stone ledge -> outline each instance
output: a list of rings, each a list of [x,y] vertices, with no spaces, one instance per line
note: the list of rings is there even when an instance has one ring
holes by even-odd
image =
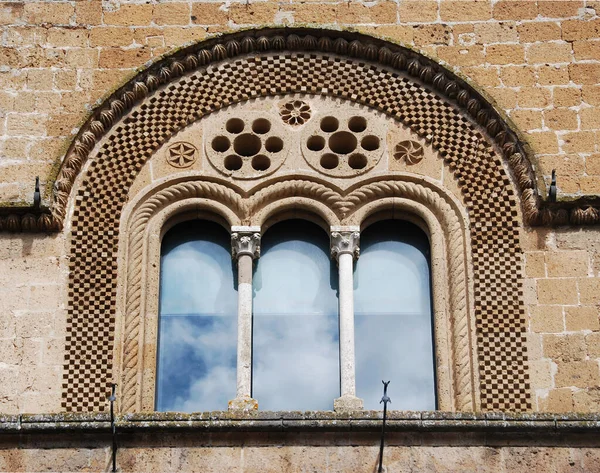
[[[382,411],[360,411],[337,413],[327,411],[289,412],[239,412],[217,411],[198,413],[146,413],[119,415],[115,417],[117,432],[185,431],[192,430],[211,432],[281,432],[285,431],[306,432],[310,431],[333,432],[378,432],[381,428]],[[496,433],[518,432],[526,434],[544,433],[555,434],[575,432],[600,433],[600,413],[588,414],[519,414],[497,413],[469,413],[390,411],[386,428],[391,432],[434,432],[459,433],[463,432]],[[56,414],[44,414],[0,415],[0,434],[35,433],[63,431],[78,432],[109,432],[111,427],[110,416],[103,413],[60,413]]]

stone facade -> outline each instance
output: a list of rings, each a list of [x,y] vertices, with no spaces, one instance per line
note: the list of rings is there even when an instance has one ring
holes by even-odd
[[[532,425],[516,448],[507,439],[520,429],[489,433],[494,442],[482,441],[475,426],[463,440],[452,422],[431,433],[420,423],[412,437],[393,431],[387,471],[529,471],[542,468],[559,471],[596,471],[600,462],[593,447],[576,435],[557,434],[557,420],[543,425],[543,413],[588,413],[586,434],[596,435],[600,402],[600,80],[600,2],[581,0],[550,1],[408,0],[369,2],[117,2],[85,1],[0,2],[2,58],[0,65],[0,352],[0,411],[6,415],[107,411],[108,383],[117,381],[121,413],[147,410],[150,388],[143,388],[142,356],[152,356],[152,343],[139,339],[140,360],[130,379],[124,375],[132,365],[125,313],[138,302],[125,300],[133,277],[126,272],[137,233],[125,220],[136,222],[148,202],[172,191],[178,183],[197,182],[193,197],[214,203],[193,203],[204,211],[220,213],[229,225],[260,226],[279,211],[273,205],[311,209],[330,225],[361,225],[373,209],[357,210],[362,203],[411,195],[404,213],[417,215],[416,204],[430,207],[393,182],[412,182],[456,210],[457,227],[447,222],[447,210],[439,211],[440,263],[448,272],[456,254],[465,266],[467,354],[469,401],[456,401],[458,366],[448,354],[443,364],[448,381],[448,411],[526,411],[538,414],[545,441],[536,443]],[[148,110],[154,89],[183,97],[202,80],[202,51],[209,51],[212,63],[224,60],[229,72],[241,64],[247,47],[267,61],[283,50],[315,60],[328,47],[350,74],[366,61],[381,74],[394,72],[425,99],[409,113],[386,107],[379,89],[366,98],[331,90],[338,103],[318,102],[307,74],[304,92],[280,90],[263,80],[269,100],[223,95],[199,109],[170,107],[170,131],[148,144],[134,128],[159,126]],[[325,427],[316,445],[307,440],[308,420],[293,435],[256,434],[244,448],[235,439],[238,432],[173,450],[160,435],[148,444],[133,434],[119,461],[123,470],[178,469],[253,471],[372,471],[377,457],[375,427],[363,437],[348,423],[342,443]],[[332,131],[310,129],[338,108],[347,122],[359,105],[377,127],[356,132],[358,143],[366,143],[359,157],[340,166],[310,140],[321,133],[330,147]],[[99,448],[64,435],[59,442],[74,449],[50,453],[71,458],[56,470],[106,470],[111,458],[106,424],[99,431],[85,431],[86,439],[103,439]],[[241,144],[240,162],[225,154],[225,140],[233,147],[238,133],[224,125],[240,114],[256,123],[268,109],[273,117],[268,131],[254,130],[262,151],[251,154],[254,137]],[[33,448],[2,450],[0,471],[42,470],[47,464]],[[75,362],[83,335],[96,328],[100,320],[103,351],[91,373]],[[496,232],[476,233],[484,217],[503,215],[497,225],[508,244],[492,247],[505,257],[497,268],[488,268],[494,251],[475,249],[497,237]],[[7,418],[4,440],[13,445],[48,445],[39,432],[13,435],[25,425],[17,418]],[[96,274],[115,291],[91,308],[76,305],[94,298],[79,290]],[[509,288],[499,295],[514,294],[514,306],[489,307],[495,295],[479,291],[490,280],[500,287],[507,277]],[[488,335],[494,326],[493,313],[517,334],[516,340]],[[94,240],[93,226],[112,218],[117,232]],[[257,31],[249,47],[239,31],[267,26],[283,28],[263,36]],[[444,129],[454,136],[477,136],[479,141],[465,154],[465,141],[440,138]],[[458,305],[451,290],[446,294],[449,334]],[[462,252],[450,252],[453,232],[443,228],[460,228]],[[547,201],[552,170],[556,169],[558,202]],[[345,46],[327,46],[315,41],[328,35],[346,41]],[[36,175],[41,181],[41,208],[32,207]],[[445,348],[452,354],[460,351],[458,330]],[[296,31],[298,48],[283,27],[313,27]],[[91,375],[98,383],[79,392],[81,380]],[[286,445],[283,452],[270,446],[269,435]],[[281,190],[291,175],[298,179],[292,191]],[[388,53],[404,55],[406,63],[400,68]],[[481,119],[471,100],[490,112]],[[503,373],[511,381],[503,387],[495,385]],[[128,384],[144,392],[128,398]],[[431,108],[442,110],[434,120],[426,116]],[[146,460],[150,443],[156,463]],[[187,202],[169,197],[183,210]],[[442,70],[445,83],[433,79]]]

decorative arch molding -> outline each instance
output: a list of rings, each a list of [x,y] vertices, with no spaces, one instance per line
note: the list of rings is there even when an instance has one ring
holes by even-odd
[[[154,378],[152,374],[156,361],[152,349],[156,336],[155,329],[157,314],[156,300],[145,296],[146,288],[157,285],[158,273],[157,262],[160,252],[160,238],[166,222],[179,214],[193,218],[200,212],[212,212],[232,226],[241,224],[260,228],[265,222],[264,209],[269,208],[271,213],[281,212],[290,207],[314,213],[316,207],[326,201],[333,214],[326,219],[328,225],[359,225],[370,215],[391,206],[398,211],[416,214],[426,222],[433,245],[437,278],[449,284],[438,284],[435,317],[440,324],[438,338],[448,339],[446,354],[438,354],[438,359],[443,361],[441,371],[447,379],[441,382],[447,392],[444,408],[448,410],[473,411],[480,407],[477,385],[478,377],[477,361],[473,356],[475,349],[475,320],[467,282],[472,279],[469,261],[469,234],[466,214],[461,213],[461,204],[432,181],[408,175],[360,182],[347,192],[330,185],[306,177],[289,180],[272,179],[246,193],[227,182],[173,179],[169,185],[156,186],[128,208],[123,223],[121,264],[126,270],[119,320],[121,326],[118,350],[120,361],[116,378],[120,386],[121,412],[136,412],[152,409]]]
[[[531,170],[516,136],[476,92],[436,64],[409,50],[364,36],[340,32],[290,29],[244,32],[204,42],[183,51],[149,69],[102,107],[80,134],[63,163],[57,183],[51,219],[55,228],[63,224],[69,201],[72,205],[67,341],[63,401],[63,407],[70,411],[103,410],[108,381],[112,375],[117,299],[119,235],[126,230],[121,226],[121,215],[136,175],[154,152],[182,128],[226,106],[256,98],[301,93],[333,97],[358,103],[376,110],[401,123],[432,146],[444,160],[461,189],[470,222],[469,236],[474,288],[473,302],[479,352],[481,408],[491,410],[530,410],[521,286],[519,234],[519,204],[515,191],[520,192],[524,218],[531,223],[541,218]],[[214,178],[176,190],[191,193],[189,198],[229,202],[232,217],[246,222],[262,204],[293,189],[295,196],[327,206],[343,223],[362,206],[365,199],[398,198],[410,191],[394,177],[384,182],[369,178],[343,192],[325,182],[299,176],[280,182],[259,184],[250,194],[229,184],[218,187]],[[428,197],[414,194],[409,201]],[[85,172],[73,184],[85,163]]]

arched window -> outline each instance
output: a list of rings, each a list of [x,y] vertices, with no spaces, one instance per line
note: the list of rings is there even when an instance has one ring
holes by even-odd
[[[221,226],[213,222],[196,220],[175,225],[163,238],[161,253],[159,326],[156,391],[156,411],[205,411],[226,409],[229,400],[236,396],[236,375],[237,291],[234,285],[234,277],[230,251],[230,234]]]
[[[390,391],[393,402],[392,408],[406,410],[434,410],[436,406],[430,277],[430,254],[428,237],[413,223],[396,220],[376,222],[361,232],[361,255],[355,268],[355,328],[357,396],[363,399],[366,409],[379,409],[382,389],[381,380],[391,381]]]
[[[259,400],[261,410],[331,410],[334,398],[339,397],[339,349],[337,283],[337,271],[329,256],[329,239],[327,234],[315,224],[301,220],[291,220],[275,224],[262,236],[262,253],[257,265],[254,282],[253,377],[253,397]]]

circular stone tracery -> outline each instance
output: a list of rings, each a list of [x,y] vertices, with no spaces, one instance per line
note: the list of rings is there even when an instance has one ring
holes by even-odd
[[[215,168],[222,173],[238,179],[253,179],[265,176],[274,172],[283,164],[289,150],[289,145],[283,138],[286,133],[282,126],[270,113],[252,112],[245,111],[242,113],[230,111],[215,114],[207,118],[205,124],[205,148],[208,159]]]

